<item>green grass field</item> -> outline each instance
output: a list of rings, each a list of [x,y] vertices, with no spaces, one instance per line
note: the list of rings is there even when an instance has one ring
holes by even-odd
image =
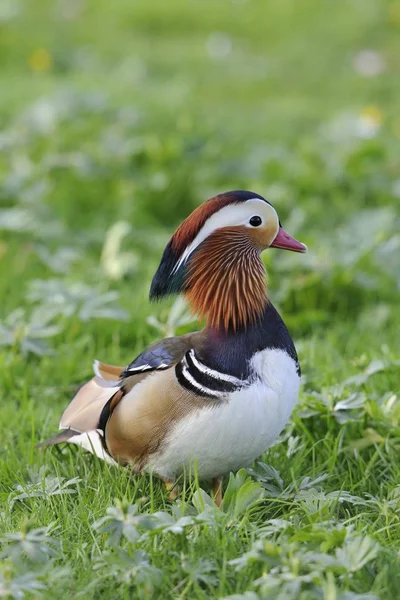
[[[400,246],[399,226],[400,178],[400,1],[244,0],[152,0],[37,0],[0,3],[0,598],[164,598],[268,600],[364,600],[400,598],[400,358],[399,354]],[[211,505],[207,483],[188,482],[178,503],[170,503],[159,480],[112,468],[74,447],[37,451],[35,444],[56,432],[60,414],[78,385],[90,376],[93,358],[126,365],[149,343],[171,331],[182,333],[196,326],[173,301],[153,306],[146,301],[150,282],[165,243],[178,223],[201,201],[221,191],[243,188],[263,194],[276,206],[285,228],[309,246],[308,255],[267,251],[270,296],[286,320],[297,346],[304,376],[299,405],[279,441],[250,469],[230,477],[222,511]]]

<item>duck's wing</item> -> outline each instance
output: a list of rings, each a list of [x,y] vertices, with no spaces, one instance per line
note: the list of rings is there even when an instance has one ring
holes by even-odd
[[[39,447],[67,442],[78,443],[99,456],[105,458],[99,437],[103,435],[104,426],[113,410],[125,394],[154,371],[162,371],[170,368],[180,361],[184,355],[194,344],[198,344],[204,335],[202,331],[180,336],[166,338],[153,344],[135,359],[126,368],[95,361],[93,367],[95,375],[90,381],[82,385],[63,413],[59,424],[60,432],[51,438],[40,443]]]

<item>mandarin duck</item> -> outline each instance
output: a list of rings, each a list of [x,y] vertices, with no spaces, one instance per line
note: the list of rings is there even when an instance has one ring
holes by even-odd
[[[164,339],[153,344],[124,368],[94,361],[94,378],[81,387],[62,415],[59,433],[39,446],[70,442],[81,445],[111,463],[130,467],[136,472],[151,470],[164,480],[170,491],[179,476],[195,467],[199,478],[212,481],[212,490],[217,503],[221,502],[221,477],[250,463],[262,454],[276,439],[286,424],[297,399],[300,381],[300,368],[294,344],[284,323],[269,299],[266,288],[266,272],[260,254],[266,248],[279,248],[305,253],[306,246],[289,235],[282,227],[275,208],[260,195],[246,191],[232,191],[212,197],[194,210],[178,228],[166,247],[150,287],[150,300],[159,299],[172,294],[184,294],[191,308],[205,323],[204,330]]]

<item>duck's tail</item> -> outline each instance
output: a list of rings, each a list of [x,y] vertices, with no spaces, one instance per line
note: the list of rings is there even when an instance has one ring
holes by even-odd
[[[77,444],[110,463],[117,464],[105,451],[102,441],[103,432],[98,428],[101,414],[104,407],[107,403],[121,387],[122,381],[119,377],[124,368],[95,361],[93,368],[96,376],[80,387],[78,391],[65,410],[61,418],[59,427],[62,431],[37,445],[38,448],[67,442]]]

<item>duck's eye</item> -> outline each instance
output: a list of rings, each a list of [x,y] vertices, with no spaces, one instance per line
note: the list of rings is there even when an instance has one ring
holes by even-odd
[[[261,225],[262,224],[262,220],[260,216],[256,215],[252,217],[251,216],[249,223],[252,227],[257,227]]]

